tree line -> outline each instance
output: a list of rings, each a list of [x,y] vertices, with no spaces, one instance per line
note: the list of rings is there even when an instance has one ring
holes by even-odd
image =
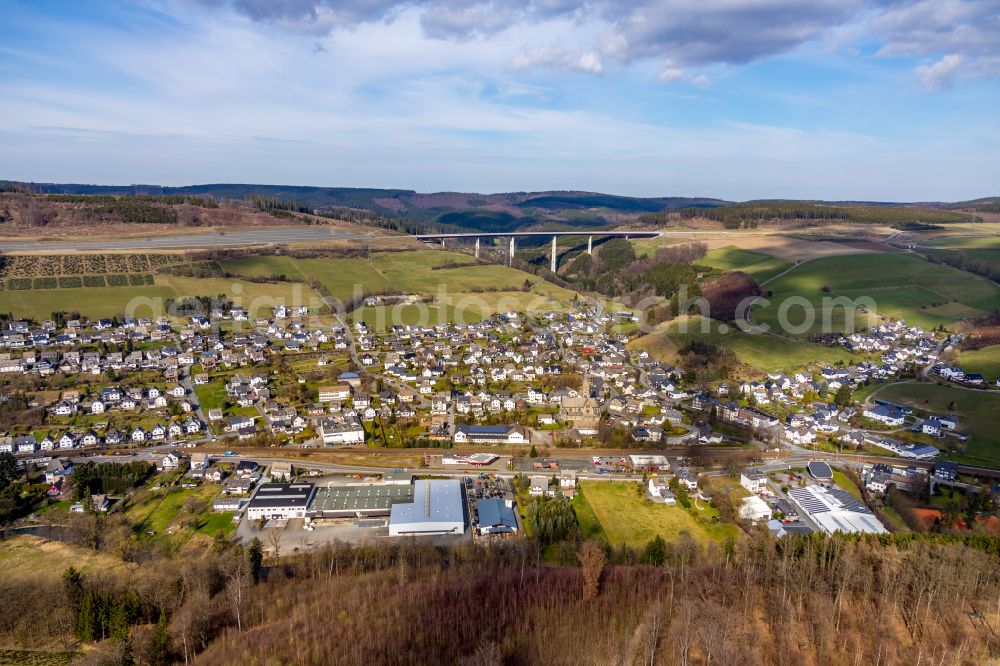
[[[759,224],[776,221],[836,222],[864,224],[883,224],[893,226],[918,224],[943,224],[970,221],[971,217],[960,212],[904,206],[851,206],[792,201],[788,202],[750,202],[710,208],[691,207],[669,212],[653,213],[639,217],[640,223],[651,225],[663,225],[673,218],[688,219],[700,218],[720,222],[727,229],[756,228]]]

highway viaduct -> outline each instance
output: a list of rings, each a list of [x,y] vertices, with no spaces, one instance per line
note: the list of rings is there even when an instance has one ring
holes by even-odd
[[[480,258],[480,238],[496,238],[500,237],[509,238],[509,258],[513,259],[515,250],[515,239],[519,237],[551,237],[550,270],[555,273],[557,266],[557,239],[561,236],[588,236],[587,249],[588,254],[593,254],[593,237],[608,238],[654,238],[660,236],[660,232],[654,231],[606,230],[579,230],[575,231],[556,231],[488,232],[416,234],[416,238],[423,241],[435,241],[439,240],[444,248],[447,239],[475,239],[475,257]]]

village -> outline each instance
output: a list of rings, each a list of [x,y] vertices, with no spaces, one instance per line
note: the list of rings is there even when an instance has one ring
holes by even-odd
[[[953,442],[968,438],[953,414],[914,417],[912,408],[880,399],[851,400],[856,391],[943,367],[937,355],[955,340],[892,321],[838,341],[859,357],[858,362],[707,386],[687,382],[685,369],[657,361],[614,329],[622,318],[592,309],[533,317],[513,311],[473,324],[399,325],[377,332],[365,324],[317,326],[305,323],[308,310],[277,307],[270,318],[251,321],[241,309],[194,317],[179,327],[166,318],[43,323],[40,328],[13,321],[5,327],[0,370],[19,382],[5,400],[37,396],[27,407],[44,414],[32,428],[14,428],[0,439],[0,450],[42,468],[56,498],[82,451],[124,449],[155,463],[160,472],[181,472],[185,483],[219,484],[212,511],[233,515],[247,541],[275,527],[284,535],[291,520],[315,542],[419,533],[481,536],[524,532],[523,515],[517,510],[519,477],[523,498],[557,495],[572,499],[581,480],[623,478],[645,483],[649,501],[674,506],[680,493],[712,502],[698,487],[699,476],[719,474],[710,462],[691,460],[689,451],[744,451],[749,464],[764,450],[789,450],[799,464],[751,463],[740,474],[739,518],[767,524],[775,536],[803,530],[885,531],[866,504],[836,486],[828,463],[808,460],[827,451],[862,453],[900,460],[860,466],[858,483],[876,498],[892,487],[902,490],[958,483],[955,463],[915,466],[906,461],[932,461]],[[360,447],[376,450],[414,447],[475,452],[425,456],[425,471],[336,475],[283,462],[199,452],[198,446],[228,443],[294,449]],[[433,497],[446,521],[400,527],[391,517],[417,495]],[[655,454],[567,456],[580,446],[661,450]],[[74,511],[107,509],[106,496],[73,505]],[[842,516],[840,523],[816,518],[816,513]],[[492,490],[488,497],[479,488],[487,478]],[[46,390],[60,383],[74,388]]]

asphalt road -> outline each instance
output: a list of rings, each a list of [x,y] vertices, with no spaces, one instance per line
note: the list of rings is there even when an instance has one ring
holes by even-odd
[[[173,249],[278,244],[314,241],[364,240],[370,235],[349,232],[326,226],[297,226],[247,230],[241,230],[114,239],[108,238],[93,241],[53,240],[0,241],[0,252],[29,251],[57,251],[140,250]]]
[[[348,231],[326,226],[283,226],[258,229],[200,233],[173,234],[169,235],[125,238],[104,238],[97,240],[52,239],[48,240],[0,240],[0,252],[89,251],[114,250],[155,250],[226,247],[324,241],[346,240],[383,242],[420,238],[416,236],[389,235],[378,233],[368,234]],[[705,233],[700,231],[636,232],[630,233],[635,237],[695,235]],[[601,232],[514,232],[519,236],[536,234],[548,236],[563,234],[582,235],[589,233],[615,234],[614,230]],[[507,236],[512,234],[473,233],[453,234],[447,237]]]

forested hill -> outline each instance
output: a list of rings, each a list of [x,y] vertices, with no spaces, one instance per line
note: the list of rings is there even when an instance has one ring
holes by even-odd
[[[706,219],[722,223],[725,228],[751,228],[771,222],[790,222],[883,224],[903,230],[929,229],[942,224],[976,221],[975,210],[969,211],[946,208],[941,205],[877,204],[871,203],[837,203],[794,201],[756,201],[721,206],[710,209],[687,207],[674,211],[663,211],[640,216],[639,221],[646,225],[661,226],[673,220]]]
[[[607,227],[632,219],[639,214],[688,208],[710,208],[728,203],[719,199],[680,197],[639,198],[578,191],[555,191],[485,194],[450,192],[420,193],[413,190],[240,184],[212,184],[172,187],[149,185],[112,186],[75,184],[33,183],[16,184],[6,181],[7,188],[22,187],[35,193],[54,195],[155,196],[192,197],[243,201],[256,198],[275,200],[320,213],[343,215],[348,210],[369,211],[378,216],[427,226],[501,232],[529,228]]]
[[[31,194],[37,197],[73,197],[76,204],[84,204],[87,196],[103,206],[116,205],[110,198],[135,198],[160,205],[182,202],[200,205],[229,202],[248,203],[261,210],[320,214],[366,225],[385,226],[404,231],[470,231],[499,232],[614,227],[624,225],[666,226],[695,219],[718,221],[728,228],[745,228],[775,222],[886,224],[905,230],[969,220],[1000,210],[1000,199],[994,197],[955,203],[894,203],[890,202],[761,200],[735,203],[719,199],[691,197],[633,197],[578,191],[552,191],[485,194],[452,192],[420,193],[415,190],[242,184],[211,184],[171,187],[152,185],[111,186],[0,181],[0,192]]]

